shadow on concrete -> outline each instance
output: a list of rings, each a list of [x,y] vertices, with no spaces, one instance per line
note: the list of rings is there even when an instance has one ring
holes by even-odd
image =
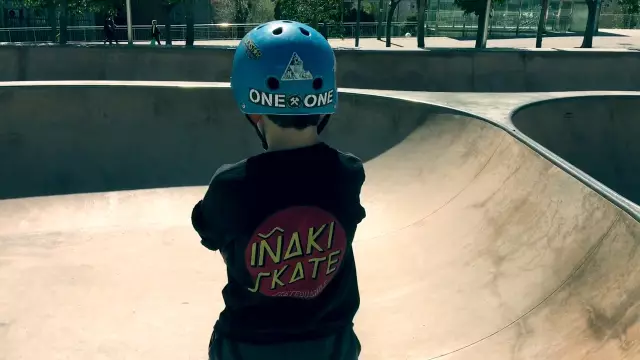
[[[395,43],[392,41],[391,43],[392,47],[397,47],[404,48],[404,46],[399,44]],[[386,43],[386,40],[377,40],[377,41],[382,43]],[[416,36],[412,37],[415,38],[415,37]]]
[[[141,86],[68,86],[0,86],[0,107],[2,114],[0,127],[0,199],[93,192],[198,185],[207,185],[216,168],[225,163],[232,163],[262,151],[256,134],[239,110],[229,88],[203,87],[198,88]],[[352,94],[340,94],[339,112],[332,120],[325,135],[327,142],[359,156],[366,161],[378,156],[408,136],[425,118],[425,109],[417,104],[394,99]]]
[[[638,139],[640,132],[640,96],[621,96],[588,96],[554,99],[530,104],[515,111],[512,118],[513,124],[523,133],[538,143],[619,194],[636,204],[640,204],[640,143]]]

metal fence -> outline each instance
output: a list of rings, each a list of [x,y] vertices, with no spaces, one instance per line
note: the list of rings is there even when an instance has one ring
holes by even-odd
[[[614,14],[601,14],[599,21],[599,28],[620,29],[640,29],[640,15]]]
[[[426,12],[425,31],[426,36],[471,37],[476,35],[478,21],[474,15],[464,15],[462,11],[434,11]],[[490,18],[489,36],[493,38],[536,34],[540,10],[533,8],[528,11],[495,11]],[[259,24],[199,24],[194,26],[195,41],[219,40],[238,40]],[[50,27],[25,27],[21,28],[8,28],[0,29],[0,42],[21,42],[36,43],[57,41],[58,32],[53,33]],[[102,42],[104,37],[103,28],[99,26],[68,26],[68,41],[73,42]],[[636,15],[602,14],[599,28],[639,28],[640,17]],[[356,23],[346,23],[342,24],[319,24],[319,30],[331,38],[355,38]],[[547,17],[546,30],[558,33],[570,32],[571,15],[555,15]],[[392,37],[415,36],[417,29],[417,22],[393,22],[390,31]],[[361,23],[360,33],[362,38],[370,38],[379,35],[386,36],[386,23],[379,27],[376,22]],[[151,41],[151,27],[137,25],[133,27],[133,41]],[[178,41],[184,41],[186,37],[186,25],[172,25],[171,30],[171,39]],[[116,31],[116,38],[120,41],[127,41],[127,28],[121,25]],[[159,24],[163,39],[167,38],[166,27]]]

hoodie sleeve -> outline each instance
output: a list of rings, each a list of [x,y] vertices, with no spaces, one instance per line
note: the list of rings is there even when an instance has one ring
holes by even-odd
[[[201,238],[201,244],[212,251],[220,250],[226,244],[225,217],[225,204],[228,204],[228,193],[225,189],[224,182],[220,180],[219,174],[221,174],[225,167],[221,167],[213,177],[203,199],[199,201],[194,207],[192,211],[191,218],[192,225]]]

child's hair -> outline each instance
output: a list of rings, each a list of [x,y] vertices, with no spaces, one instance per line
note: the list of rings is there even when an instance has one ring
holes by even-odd
[[[322,118],[322,115],[316,114],[311,115],[267,115],[267,117],[277,125],[283,128],[293,128],[299,130],[301,130],[311,126],[317,126]]]

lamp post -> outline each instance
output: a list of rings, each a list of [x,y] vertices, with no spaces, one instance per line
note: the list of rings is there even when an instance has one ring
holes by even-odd
[[[129,45],[133,45],[132,21],[131,10],[131,0],[126,0],[127,23],[128,43]]]
[[[355,41],[355,47],[359,47],[360,35],[360,14],[361,4],[361,0],[357,0],[357,5],[356,22]]]

